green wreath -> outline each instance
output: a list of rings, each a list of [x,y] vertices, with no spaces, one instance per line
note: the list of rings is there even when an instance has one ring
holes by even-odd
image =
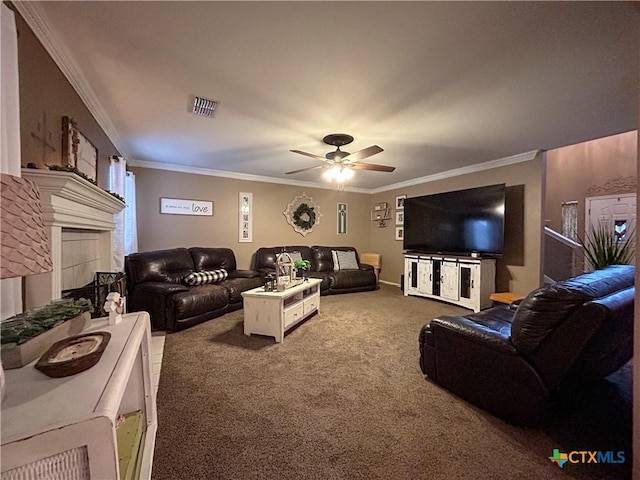
[[[293,213],[293,223],[304,230],[310,230],[314,226],[316,219],[316,215],[314,211],[314,207],[310,207],[305,203],[301,203],[298,207]]]

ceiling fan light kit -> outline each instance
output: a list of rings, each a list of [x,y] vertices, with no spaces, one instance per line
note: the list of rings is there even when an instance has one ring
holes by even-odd
[[[323,138],[323,142],[329,145],[335,146],[337,150],[327,153],[324,157],[314,154],[297,150],[291,150],[291,152],[310,157],[325,162],[323,166],[314,166],[300,169],[288,172],[285,174],[296,174],[314,169],[329,168],[323,175],[329,181],[335,181],[340,185],[354,176],[354,169],[379,171],[386,172],[393,172],[395,167],[365,163],[360,162],[364,159],[384,151],[381,147],[374,145],[358,151],[351,153],[341,150],[340,147],[353,143],[354,137],[350,135],[341,133],[327,135]]]
[[[351,179],[354,175],[354,171],[350,168],[346,166],[334,165],[329,169],[325,171],[323,175],[327,180],[332,181],[334,180],[338,183],[343,183]]]

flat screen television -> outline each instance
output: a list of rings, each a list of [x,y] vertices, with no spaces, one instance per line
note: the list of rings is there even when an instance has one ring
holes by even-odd
[[[404,227],[403,246],[405,250],[418,252],[459,255],[477,254],[482,255],[502,255],[504,246],[505,184],[494,185],[404,199]]]

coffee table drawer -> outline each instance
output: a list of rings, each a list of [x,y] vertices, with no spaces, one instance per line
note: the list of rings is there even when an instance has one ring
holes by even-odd
[[[305,316],[314,311],[318,309],[319,301],[319,295],[317,294],[312,296],[305,299],[304,298],[303,305],[303,312]]]
[[[299,303],[284,311],[284,325],[285,329],[291,325],[303,319],[304,313],[303,303]]]

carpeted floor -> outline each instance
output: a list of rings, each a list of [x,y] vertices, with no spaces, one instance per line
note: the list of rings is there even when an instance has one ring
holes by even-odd
[[[631,414],[630,365],[616,374],[614,381],[600,381],[576,403],[557,413],[539,429],[516,428],[470,405],[423,378],[418,365],[418,336],[420,328],[434,316],[465,311],[457,307],[415,297],[404,297],[397,287],[385,285],[373,292],[321,297],[321,312],[290,331],[282,344],[275,344],[273,338],[243,335],[241,310],[178,333],[167,335],[158,396],[158,429],[153,468],[153,479],[550,479],[622,479],[631,477]],[[566,464],[562,470],[548,459],[556,447],[562,452],[577,450],[626,451],[627,461],[623,464]]]

